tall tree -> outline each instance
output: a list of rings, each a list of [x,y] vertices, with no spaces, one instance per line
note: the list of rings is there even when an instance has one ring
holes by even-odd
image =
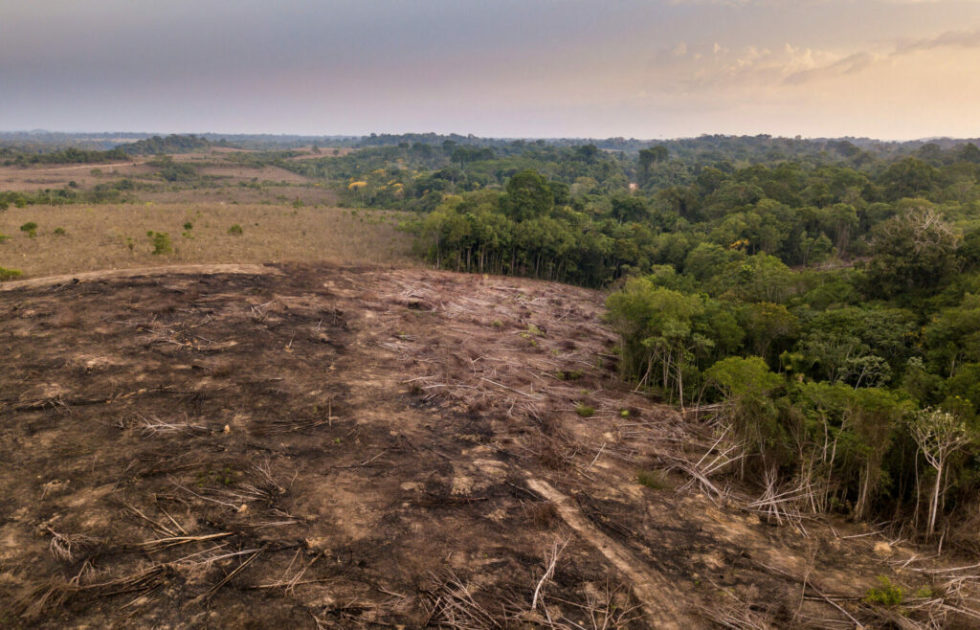
[[[532,168],[515,173],[509,180],[506,187],[507,196],[506,205],[509,217],[518,222],[547,215],[554,206],[554,195],[545,178]]]
[[[952,413],[938,409],[926,409],[915,414],[910,424],[910,431],[920,451],[928,463],[934,470],[936,476],[930,499],[926,534],[932,536],[934,532],[944,486],[943,481],[950,458],[954,453],[967,445],[972,440],[965,424],[957,419]]]

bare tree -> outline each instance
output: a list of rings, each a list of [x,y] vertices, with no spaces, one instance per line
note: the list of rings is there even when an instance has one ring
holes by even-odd
[[[933,535],[943,489],[943,477],[946,471],[950,456],[970,442],[971,437],[965,423],[959,420],[951,413],[937,409],[926,409],[916,414],[910,423],[910,431],[925,459],[937,472],[930,502],[927,532],[929,536]]]

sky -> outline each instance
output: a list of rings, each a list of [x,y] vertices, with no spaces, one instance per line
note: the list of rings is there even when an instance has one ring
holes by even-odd
[[[0,0],[0,130],[264,133],[351,135],[432,131],[498,137],[594,137],[674,138],[716,133],[816,137],[858,136],[885,139],[980,137],[980,0],[276,0],[170,0],[156,4],[143,0]]]

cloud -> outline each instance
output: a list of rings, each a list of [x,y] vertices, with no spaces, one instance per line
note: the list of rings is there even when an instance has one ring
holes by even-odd
[[[786,44],[780,48],[749,45],[729,48],[716,42],[697,44],[683,42],[659,50],[646,69],[647,88],[656,84],[658,93],[691,94],[717,91],[733,93],[749,86],[753,89],[787,87],[794,88],[817,82],[864,73],[881,64],[896,62],[901,58],[927,51],[980,49],[980,29],[969,31],[948,31],[929,38],[900,40],[889,46],[878,46],[844,52]]]
[[[822,66],[795,72],[786,76],[783,82],[787,84],[801,84],[820,79],[857,73],[871,66],[877,59],[876,55],[868,52],[859,52],[847,56],[837,61]]]
[[[789,74],[784,80],[785,84],[798,85],[818,80],[857,73],[866,70],[876,63],[909,55],[919,52],[952,48],[969,49],[980,48],[980,29],[972,31],[948,31],[934,37],[914,40],[905,40],[898,42],[891,52],[859,51],[823,65]],[[915,1],[922,2],[931,0],[891,0],[904,2]]]
[[[892,54],[892,57],[916,52],[941,48],[975,48],[980,47],[980,29],[970,31],[949,31],[932,38],[913,40],[906,40],[899,43]]]
[[[696,46],[688,45],[663,49],[656,55],[647,69],[648,80],[659,87],[659,91],[669,91],[685,93],[703,93],[747,86],[760,86],[781,84],[788,77],[805,73],[838,62],[838,58],[827,52],[786,44],[781,47],[768,47],[752,45],[728,48],[717,43]],[[852,65],[856,66],[857,60]]]

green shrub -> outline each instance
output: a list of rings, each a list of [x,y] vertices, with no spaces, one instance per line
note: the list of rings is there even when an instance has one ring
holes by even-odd
[[[0,267],[0,281],[4,281],[14,279],[19,277],[23,274],[20,270],[14,269],[9,269]]]
[[[864,598],[865,603],[887,606],[895,606],[901,604],[904,598],[904,593],[901,587],[892,583],[890,579],[886,576],[881,575],[877,577],[881,587],[879,588],[873,587],[868,590]]]
[[[2,243],[8,239],[9,238],[7,235],[0,233],[0,243]]]
[[[57,227],[53,230],[53,234],[59,236],[63,236],[67,235],[67,234],[66,230],[62,227]]]
[[[159,255],[168,254],[173,252],[171,241],[168,233],[164,233],[152,231],[148,231],[147,236],[150,240],[153,247],[152,255]]]
[[[242,227],[238,224],[233,224],[228,230],[228,234],[237,236],[241,236],[243,233]]]
[[[194,227],[192,222],[188,221],[183,224],[183,229],[187,231],[190,231]]]
[[[667,481],[665,472],[661,470],[648,471],[644,470],[637,473],[637,481],[642,485],[655,490],[662,490],[668,488],[669,484]]]
[[[925,599],[930,599],[935,598],[936,594],[930,586],[924,586],[916,590],[915,596],[916,598]]]
[[[576,413],[581,417],[585,418],[590,417],[594,415],[595,411],[594,407],[587,405],[583,403],[579,403],[576,407]]]
[[[34,238],[36,235],[37,229],[38,227],[36,223],[32,221],[33,222],[27,222],[20,226],[20,231],[25,232],[29,237]]]

